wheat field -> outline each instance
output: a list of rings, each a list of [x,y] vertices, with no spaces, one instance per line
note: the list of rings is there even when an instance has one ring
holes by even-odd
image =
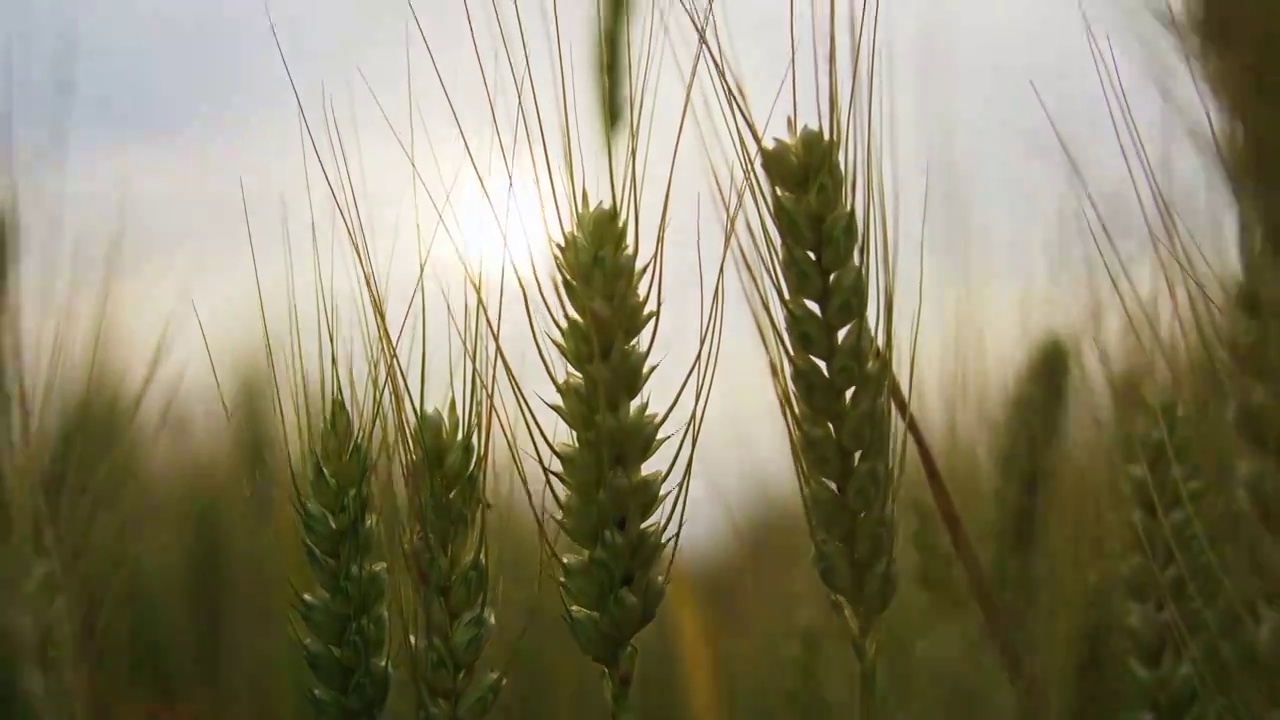
[[[1135,17],[1177,61],[1151,71],[1178,88],[1191,142],[1160,158],[1114,43],[1081,10],[1079,30],[1110,137],[1083,147],[1061,128],[1048,92],[1029,90],[1071,219],[1051,222],[1082,262],[1048,259],[1043,294],[1000,298],[989,279],[1019,263],[928,244],[940,231],[925,198],[943,197],[942,223],[961,220],[965,187],[929,187],[915,207],[898,194],[912,176],[897,144],[887,32],[877,3],[774,2],[785,66],[763,74],[750,47],[736,41],[731,2],[448,2],[398,5],[404,50],[394,94],[359,72],[377,127],[353,124],[336,95],[296,70],[306,21],[292,12],[262,14],[291,116],[299,160],[291,223],[250,202],[257,175],[239,179],[239,249],[218,256],[250,280],[239,287],[150,288],[123,256],[103,255],[99,295],[80,280],[52,286],[40,269],[56,239],[16,173],[0,204],[0,574],[0,717],[22,720],[172,719],[831,718],[1280,719],[1280,284],[1280,123],[1280,12],[1263,0],[1192,0]],[[143,330],[169,297],[182,297],[186,359]],[[1100,195],[1090,159],[1108,151],[1119,157],[1104,185],[1128,192]]]

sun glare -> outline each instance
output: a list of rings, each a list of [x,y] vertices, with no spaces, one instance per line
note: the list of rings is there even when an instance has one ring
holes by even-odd
[[[538,186],[528,179],[500,176],[488,178],[483,181],[471,180],[457,190],[449,203],[448,218],[449,238],[441,238],[455,246],[460,259],[471,270],[494,274],[504,266],[522,274],[532,273],[545,264],[550,254],[551,236],[560,232],[551,198],[544,191],[545,203],[540,199]]]

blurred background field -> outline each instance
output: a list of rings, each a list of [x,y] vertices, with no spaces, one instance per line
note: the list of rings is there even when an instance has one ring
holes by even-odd
[[[103,370],[50,413],[47,456],[38,473],[66,543],[74,595],[84,603],[76,628],[84,654],[80,671],[95,717],[127,717],[123,709],[156,702],[201,707],[201,717],[304,718],[296,704],[301,695],[300,659],[288,631],[289,579],[304,572],[282,449],[274,438],[268,386],[249,385],[232,401],[230,421],[174,403],[162,420],[137,415],[132,387]],[[721,551],[678,563],[667,609],[643,639],[642,706],[645,717],[811,717],[821,711],[796,706],[796,697],[833,703],[833,712],[846,703],[853,664],[809,563],[809,549],[797,502],[785,497],[751,517],[737,517],[732,541]],[[949,708],[974,708],[974,717],[997,717],[1009,691],[984,638],[918,476],[908,473],[903,494],[905,577],[884,645],[901,717],[950,717]],[[536,535],[521,499],[507,496],[494,523],[500,638],[496,654],[511,676],[498,717],[597,717],[604,711],[597,678],[572,647],[560,621],[553,587],[537,577]],[[1080,610],[1065,603],[1105,547],[1106,465],[1101,461],[1062,466],[1064,481],[1054,501],[1051,553],[1064,589],[1053,612],[1067,646],[1079,639]],[[983,533],[990,516],[980,438],[954,437],[939,450],[973,527]]]

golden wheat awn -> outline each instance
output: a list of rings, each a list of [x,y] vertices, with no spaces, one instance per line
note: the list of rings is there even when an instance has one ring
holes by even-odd
[[[379,717],[386,703],[390,686],[388,594],[388,565],[375,559],[378,521],[373,508],[372,487],[373,460],[361,428],[354,420],[340,391],[331,400],[310,457],[307,494],[298,496],[296,508],[301,522],[305,552],[316,585],[313,591],[300,594],[297,610],[305,633],[299,636],[311,678],[308,696],[314,713],[321,718],[364,720]]]

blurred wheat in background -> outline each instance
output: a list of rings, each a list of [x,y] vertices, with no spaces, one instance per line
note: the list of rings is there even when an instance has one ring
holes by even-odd
[[[1049,222],[1012,260],[930,240],[994,232],[1021,210],[1012,194],[990,219],[960,199],[987,167],[922,177],[915,204],[901,201],[917,129],[896,120],[890,50],[912,28],[883,20],[890,6],[812,0],[756,4],[782,61],[735,38],[749,13],[729,2],[440,1],[396,6],[397,36],[385,9],[343,10],[353,32],[385,31],[405,52],[357,73],[377,127],[355,123],[341,96],[297,68],[315,12],[288,5],[259,17],[295,131],[268,141],[300,150],[284,224],[265,220],[253,189],[279,168],[226,168],[234,213],[189,197],[190,226],[234,228],[241,240],[185,261],[209,274],[195,290],[164,286],[180,266],[129,254],[99,227],[101,294],[80,278],[49,279],[72,210],[48,212],[52,175],[27,172],[24,135],[10,127],[0,229],[0,718],[43,720],[163,717],[478,720],[482,718],[935,718],[1280,719],[1280,8],[1262,0],[1193,0],[1128,16],[1173,61],[1146,69],[1169,117],[1186,117],[1183,144],[1158,148],[1118,46],[1081,10],[1076,28],[1105,129],[1079,144],[1059,119],[1050,88],[1018,78],[1055,171],[1030,163],[1009,171],[1061,184],[1070,220]],[[1079,263],[1052,257],[1041,297],[980,299],[1027,257],[1067,247]],[[936,98],[943,133],[982,97]],[[151,333],[173,297],[182,297],[174,336]],[[1093,160],[1116,156],[1100,193]],[[244,283],[208,280],[230,264]],[[209,146],[202,162],[234,165]]]

